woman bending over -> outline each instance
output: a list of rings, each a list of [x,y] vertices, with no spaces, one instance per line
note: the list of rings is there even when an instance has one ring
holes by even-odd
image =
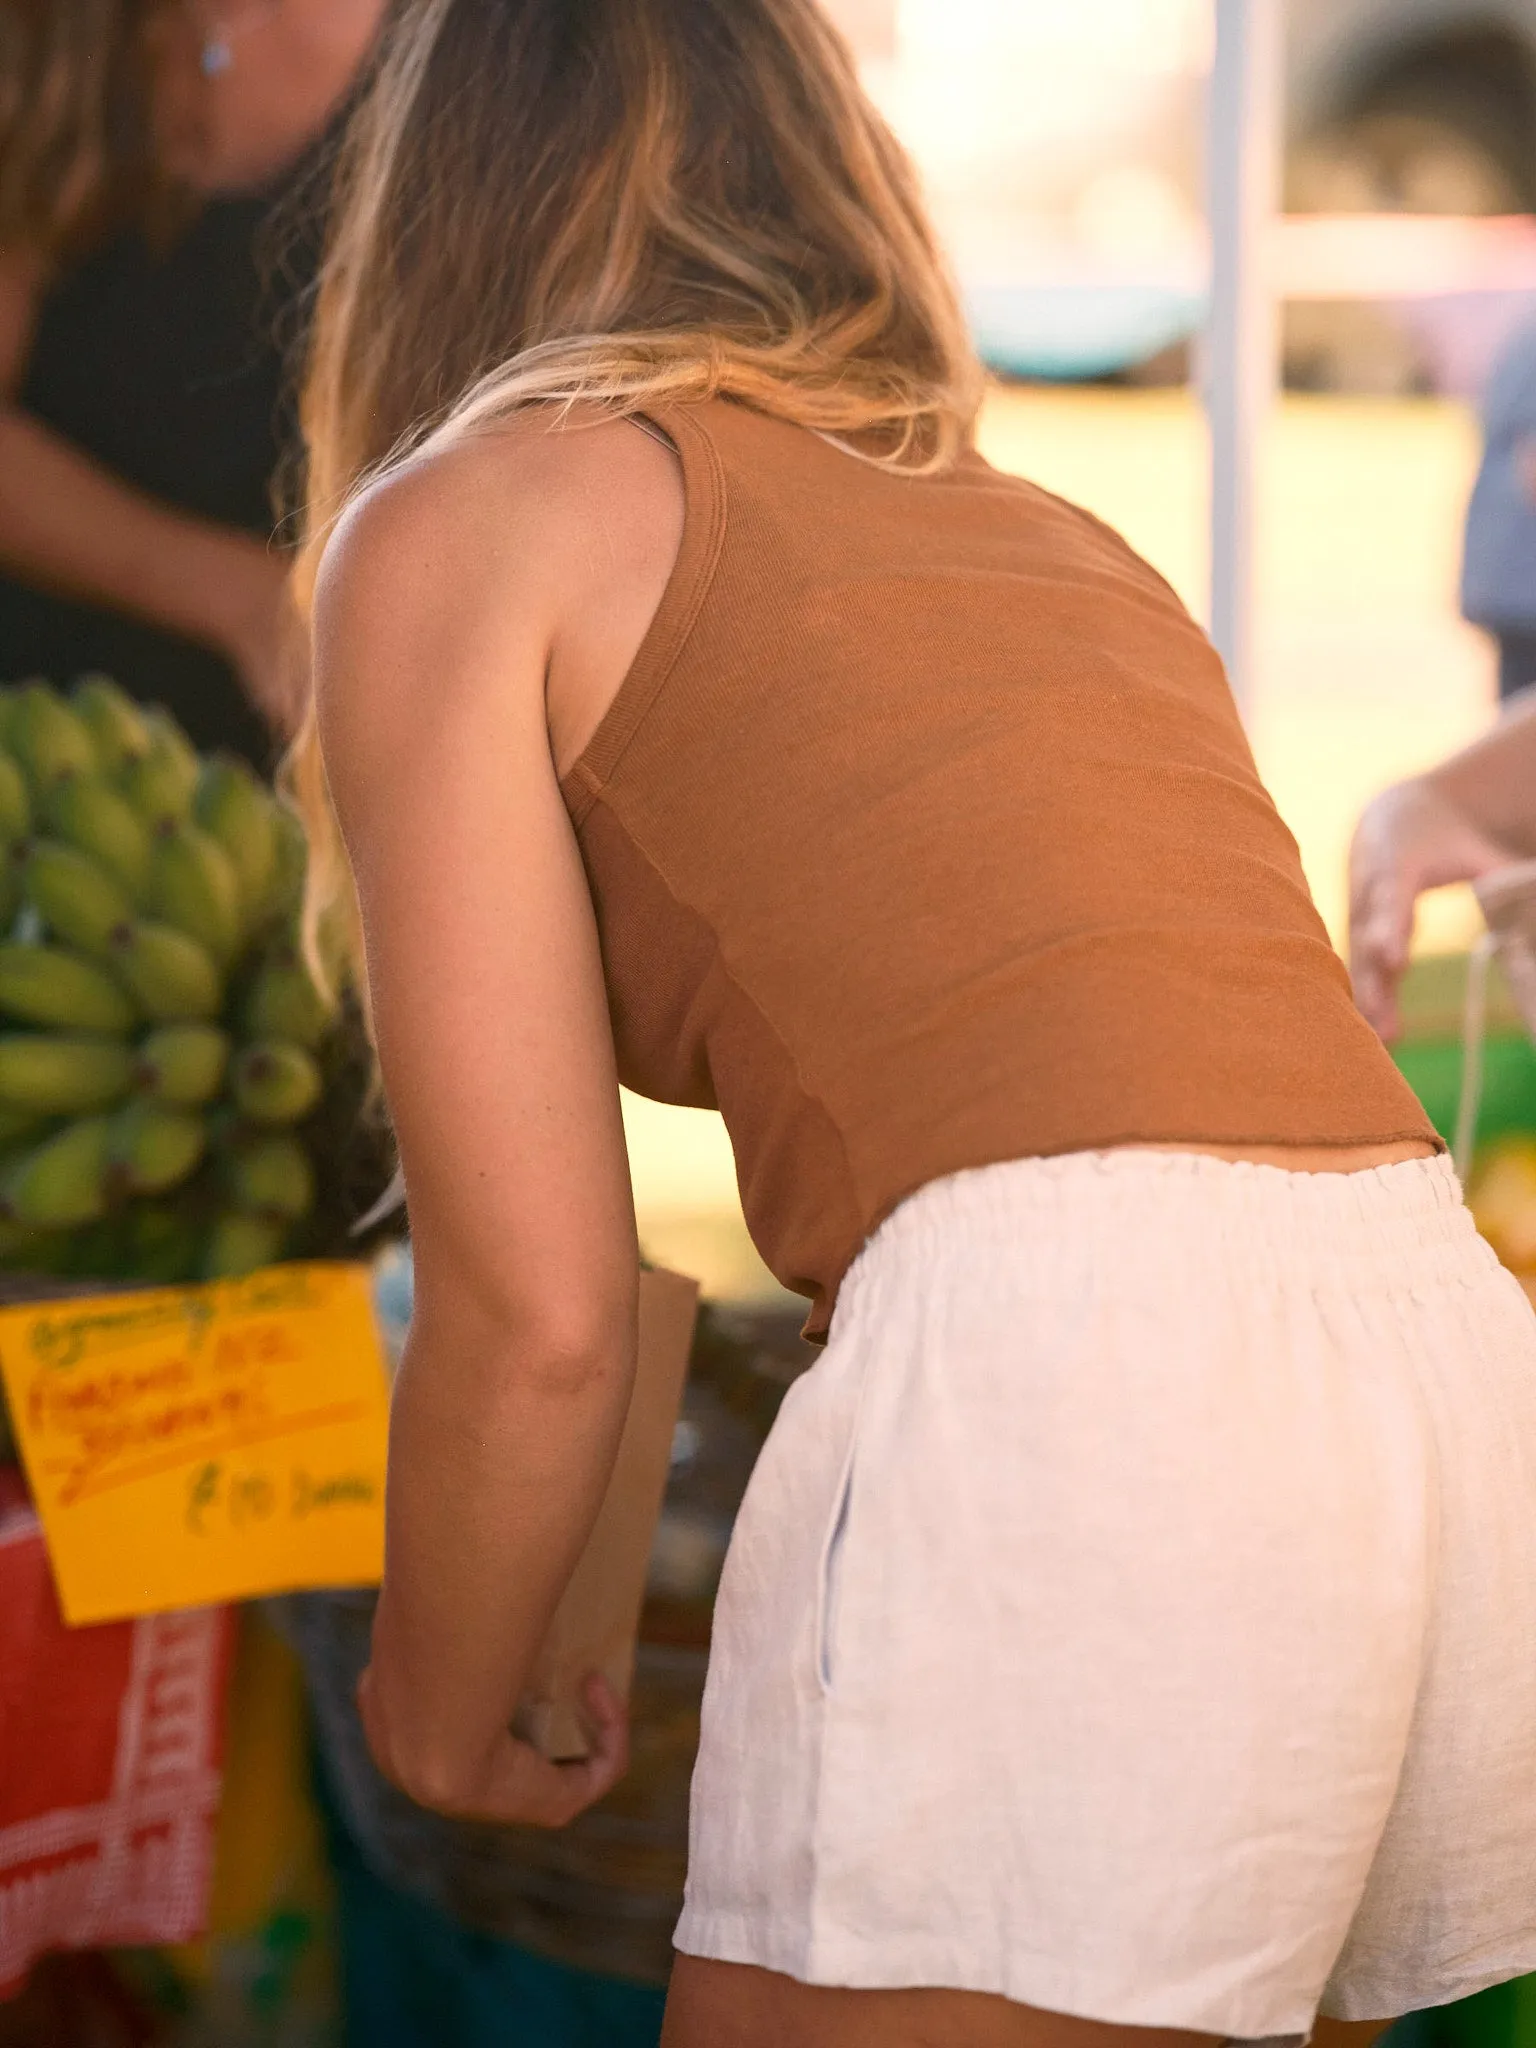
[[[637,1255],[617,1085],[724,1113],[753,1235],[826,1350],[788,1399],[750,1488],[720,1593],[667,2039],[673,2048],[1060,2047],[1307,2036],[1320,2012],[1373,2024],[1536,1968],[1536,1322],[1475,1232],[1427,1121],[1352,1001],[1208,644],[1161,580],[1095,519],[982,461],[972,442],[981,379],[909,170],[812,0],[421,0],[403,11],[347,149],[306,396],[318,695],[304,778],[341,826],[317,890],[358,904],[380,1056],[409,1186],[421,1292],[393,1417],[387,1568],[364,1702],[378,1759],[416,1797],[454,1812],[557,1824],[610,1786],[624,1761],[620,1710],[594,1689],[594,1759],[556,1768],[508,1732],[525,1674],[602,1495],[631,1384]]]

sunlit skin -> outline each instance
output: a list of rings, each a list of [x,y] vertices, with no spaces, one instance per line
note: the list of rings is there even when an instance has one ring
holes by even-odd
[[[675,1965],[661,2048],[1206,2048],[1221,2037],[1169,2029],[1118,2027],[1036,2010],[998,1998],[935,1990],[869,1992],[811,1989],[773,1972],[679,1956]],[[1320,2019],[1312,2037],[1315,2048],[1370,2048],[1389,2022],[1344,2023]]]
[[[1401,1026],[1396,993],[1409,958],[1417,900],[1424,891],[1446,884],[1476,880],[1512,862],[1536,857],[1536,690],[1516,698],[1502,720],[1489,733],[1433,771],[1385,791],[1362,815],[1351,852],[1350,950],[1357,1000],[1374,1025],[1390,1040]]]
[[[404,469],[357,501],[323,560],[314,614],[318,707],[334,798],[358,881],[383,1066],[412,1197],[419,1302],[393,1413],[386,1580],[362,1703],[373,1752],[392,1777],[428,1805],[500,1821],[560,1822],[602,1795],[624,1769],[623,1715],[594,1692],[594,1756],[575,1770],[548,1765],[507,1731],[520,1686],[601,1498],[631,1380],[636,1249],[611,1034],[591,902],[558,780],[591,738],[641,643],[676,557],[685,507],[672,453],[631,425],[580,414],[561,432],[536,413]],[[855,2043],[1108,2048],[1117,2034],[1162,2045],[1201,2037],[1112,2028],[943,1989],[879,1994],[811,1989],[762,1971],[680,1960],[668,2048],[838,2048]],[[1222,1151],[1300,1170],[1344,1171],[1423,1153],[1408,1145],[1343,1152]]]

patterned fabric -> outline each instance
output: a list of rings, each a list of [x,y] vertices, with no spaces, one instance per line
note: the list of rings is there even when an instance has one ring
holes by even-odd
[[[13,1470],[0,1469],[0,1995],[21,1984],[35,1958],[51,1949],[178,1942],[196,1936],[205,1925],[220,1774],[229,1631],[227,1609],[206,1609],[75,1630],[66,1629],[59,1614],[39,1525]]]

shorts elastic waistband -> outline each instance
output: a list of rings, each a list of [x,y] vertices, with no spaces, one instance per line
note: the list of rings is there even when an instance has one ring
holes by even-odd
[[[991,1244],[1005,1249],[1013,1280],[1058,1295],[1067,1287],[1138,1286],[1175,1271],[1187,1286],[1191,1267],[1220,1265],[1224,1285],[1294,1284],[1302,1273],[1316,1287],[1402,1286],[1479,1273],[1495,1260],[1477,1234],[1450,1160],[1440,1155],[1346,1173],[1311,1173],[1190,1153],[1127,1149],[1011,1161],[964,1171],[930,1183],[901,1203],[872,1236],[844,1282],[845,1301],[871,1266],[910,1260],[930,1268],[947,1263],[952,1250]]]

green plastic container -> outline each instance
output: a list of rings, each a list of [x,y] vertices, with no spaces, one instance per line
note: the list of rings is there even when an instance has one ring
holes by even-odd
[[[1522,1977],[1446,2006],[1410,2016],[1392,2030],[1382,2048],[1536,2048],[1536,1977]]]
[[[1477,1141],[1486,1142],[1509,1133],[1536,1131],[1536,1047],[1523,1035],[1490,1037],[1485,1043],[1483,1084],[1477,1128]],[[1436,1128],[1448,1144],[1453,1142],[1461,1089],[1462,1047],[1459,1040],[1400,1043],[1394,1050],[1398,1066],[1419,1097]]]
[[[1398,1065],[1446,1143],[1453,1141],[1459,1106],[1463,1061],[1463,1025],[1467,967],[1466,955],[1442,955],[1414,962],[1402,989],[1403,1035],[1393,1050]],[[1490,972],[1483,1078],[1476,1138],[1483,1143],[1511,1133],[1536,1131],[1536,1047],[1523,1028],[1496,967]]]

